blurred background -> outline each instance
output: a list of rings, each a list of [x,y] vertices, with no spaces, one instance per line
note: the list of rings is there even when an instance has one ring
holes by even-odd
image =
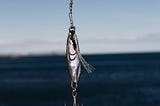
[[[160,30],[159,32],[160,24],[160,0],[136,0],[132,1],[124,0],[119,1],[115,0],[111,1],[107,0],[95,1],[87,0],[75,0],[73,7],[73,15],[74,23],[76,27],[76,31],[79,41],[81,52],[89,63],[93,65],[96,69],[96,71],[89,75],[88,75],[82,67],[82,74],[80,78],[78,92],[78,102],[83,104],[86,106],[129,106],[160,106],[160,92],[159,88],[160,80]],[[60,0],[56,1],[50,0],[13,0],[1,0],[0,3],[0,66],[0,105],[5,106],[60,106],[66,104],[71,105],[72,101],[70,85],[70,78],[66,61],[65,52],[65,48],[69,25],[68,13],[69,11],[69,0]]]
[[[136,52],[154,52],[160,50],[159,42],[160,36],[160,30],[159,32],[160,24],[160,16],[159,12],[160,8],[159,6],[160,2],[159,0],[149,1],[151,0],[136,0],[132,1],[124,0],[119,1],[117,0],[112,1],[106,0],[97,1],[87,0],[75,0],[73,7],[73,13],[74,23],[76,27],[82,53],[94,54],[99,53],[113,53]],[[1,16],[0,23],[0,54],[4,55],[11,54],[26,54],[24,55],[33,54],[56,53],[63,53],[64,55],[65,49],[66,39],[68,31],[69,25],[68,13],[69,11],[69,0],[61,0],[57,1],[49,0],[29,0],[25,1],[19,0],[8,0],[6,1],[0,1],[0,12]]]

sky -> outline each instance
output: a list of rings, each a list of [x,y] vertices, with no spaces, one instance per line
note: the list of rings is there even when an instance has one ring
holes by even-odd
[[[79,39],[80,49],[81,53],[93,54],[102,53],[117,53],[140,52],[160,52],[160,0],[74,0],[73,11],[73,15],[74,23],[76,27],[76,33]],[[70,26],[68,17],[69,7],[69,0],[0,0],[0,55],[21,54],[27,55],[28,54],[65,53],[66,42],[68,31],[69,26]]]

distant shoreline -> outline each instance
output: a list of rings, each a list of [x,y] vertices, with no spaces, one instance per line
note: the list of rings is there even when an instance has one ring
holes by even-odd
[[[47,53],[49,54],[45,53],[47,54],[15,54],[9,55],[11,54],[5,55],[0,55],[0,59],[3,58],[14,58],[17,59],[15,58],[19,59],[17,58],[28,57],[38,57],[53,56],[65,56],[65,54],[63,53]],[[126,52],[118,53],[120,52],[116,53],[97,53],[87,54],[82,54],[84,55],[89,56],[92,55],[90,56],[96,55],[94,56],[99,55],[109,55],[107,56],[111,55],[113,56],[116,55],[139,55],[144,54],[149,55],[160,54],[160,50],[159,52]]]

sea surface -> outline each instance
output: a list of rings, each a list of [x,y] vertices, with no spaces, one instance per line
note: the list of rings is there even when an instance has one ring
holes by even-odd
[[[82,104],[85,106],[160,106],[160,53],[131,53],[129,54],[112,54],[90,55],[84,55],[85,59],[97,69],[91,74],[88,74],[82,67],[82,72],[79,80],[78,87],[77,103]],[[73,102],[71,93],[70,80],[71,80],[69,74],[65,56],[51,55],[46,56],[38,56],[6,57],[0,57],[0,106],[64,106],[65,103],[68,106],[72,106],[72,102]]]

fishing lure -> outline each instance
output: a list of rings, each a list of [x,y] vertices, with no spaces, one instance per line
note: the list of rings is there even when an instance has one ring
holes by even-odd
[[[92,73],[92,72],[95,68],[87,63],[83,57],[82,56],[80,52],[78,40],[77,36],[75,32],[76,29],[74,25],[73,24],[72,12],[72,8],[73,0],[70,0],[70,8],[69,6],[70,12],[69,11],[70,26],[69,31],[67,39],[66,50],[67,59],[69,71],[71,78],[72,81],[71,82],[72,91],[73,101],[73,106],[77,106],[76,101],[77,92],[76,90],[78,85],[78,81],[81,73],[81,64],[82,64],[88,73]]]
[[[78,83],[78,81],[81,71],[81,64],[82,64],[88,73],[92,73],[92,72],[94,69],[94,67],[87,63],[80,53],[79,45],[77,35],[76,37],[75,31],[75,27],[73,26],[72,25],[69,29],[68,37],[67,39],[66,52],[68,64],[68,66],[71,78],[74,83]]]

